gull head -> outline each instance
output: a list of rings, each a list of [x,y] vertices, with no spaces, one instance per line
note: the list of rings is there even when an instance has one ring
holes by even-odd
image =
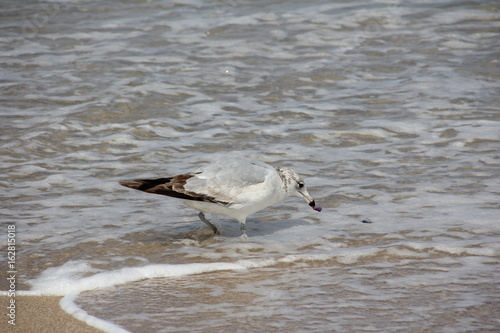
[[[277,167],[276,169],[281,177],[284,189],[288,197],[289,196],[296,196],[303,197],[306,202],[315,210],[319,212],[323,209],[319,206],[316,206],[315,200],[310,196],[306,188],[305,184],[303,180],[298,173],[291,169],[286,167]]]

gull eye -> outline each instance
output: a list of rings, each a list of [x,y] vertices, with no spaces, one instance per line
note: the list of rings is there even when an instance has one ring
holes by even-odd
[[[298,182],[298,186],[299,188],[303,188],[304,187],[304,183],[302,182]]]

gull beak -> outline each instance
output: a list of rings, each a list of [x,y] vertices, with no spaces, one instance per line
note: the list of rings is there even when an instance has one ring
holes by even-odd
[[[323,209],[320,206],[316,206],[315,200],[311,197],[307,191],[299,191],[299,193],[303,196],[305,201],[315,210],[319,212]]]

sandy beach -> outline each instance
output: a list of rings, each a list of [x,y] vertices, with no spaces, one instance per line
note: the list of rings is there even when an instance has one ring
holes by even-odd
[[[0,296],[0,301],[2,312],[2,323],[0,327],[6,327],[5,331],[2,329],[3,332],[52,332],[59,333],[63,332],[94,333],[102,332],[101,331],[89,326],[73,317],[65,312],[60,308],[59,303],[62,297],[56,296],[22,296],[16,295],[15,299],[16,303],[16,317],[15,326],[8,323],[8,318],[5,312],[9,304],[10,298],[6,296]]]

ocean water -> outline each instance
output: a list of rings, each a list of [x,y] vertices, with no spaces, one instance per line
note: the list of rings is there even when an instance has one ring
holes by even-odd
[[[65,296],[60,306],[77,318],[108,332],[304,332],[497,332],[500,328],[500,202],[500,37],[500,7],[497,1],[211,1],[55,1],[4,1],[0,6],[0,88],[1,225],[4,234],[15,224],[17,286],[18,293]],[[175,199],[126,190],[116,182],[126,179],[169,176],[191,171],[212,160],[234,155],[251,157],[276,166],[289,166],[301,174],[322,212],[314,212],[300,198],[290,198],[248,218],[248,239],[241,239],[237,221],[225,217],[209,216],[224,232],[214,237],[193,211]],[[1,290],[9,290],[5,277],[7,263],[2,254]]]

